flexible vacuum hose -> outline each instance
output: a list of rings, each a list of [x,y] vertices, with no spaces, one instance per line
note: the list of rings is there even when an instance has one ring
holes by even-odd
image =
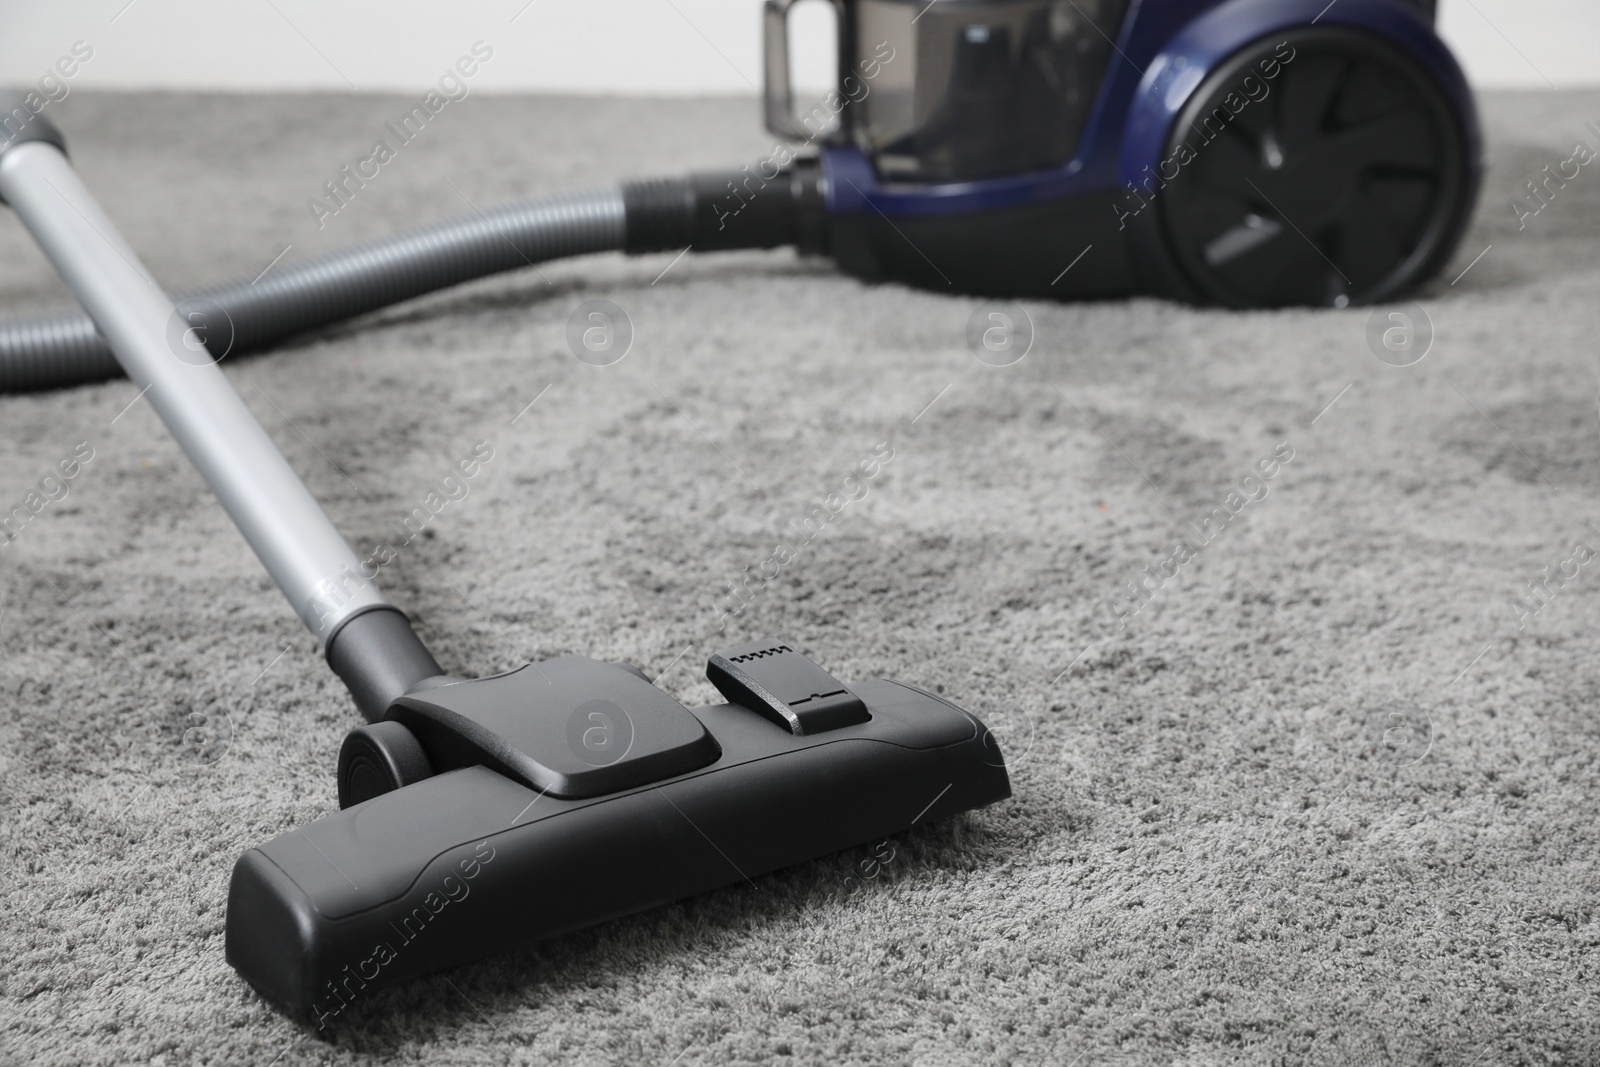
[[[634,182],[615,187],[531,199],[419,227],[315,258],[274,268],[261,276],[179,294],[179,313],[216,358],[260,350],[274,342],[471,280],[560,258],[610,251],[640,253],[693,248],[698,251],[798,245],[817,252],[821,199],[814,167],[800,165],[770,180],[753,179],[748,171]],[[0,322],[0,393],[55,388],[119,377],[122,371],[87,314],[74,312]]]

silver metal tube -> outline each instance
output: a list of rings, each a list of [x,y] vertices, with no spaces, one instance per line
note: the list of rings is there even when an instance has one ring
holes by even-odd
[[[116,230],[60,150],[44,141],[13,145],[0,156],[0,196],[11,205],[108,342],[128,377],[146,390],[146,397],[309,629],[324,643],[342,621],[359,612],[386,604],[373,579],[203,348],[192,343],[191,324],[180,320],[173,304]]]

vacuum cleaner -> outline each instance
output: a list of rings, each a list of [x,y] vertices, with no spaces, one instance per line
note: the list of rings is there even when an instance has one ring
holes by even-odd
[[[478,680],[448,676],[375,582],[376,568],[355,555],[217,367],[184,344],[192,329],[78,179],[54,126],[37,118],[0,151],[0,196],[18,215],[309,629],[367,721],[344,740],[338,760],[339,811],[252,849],[239,858],[230,881],[225,935],[227,960],[266,998],[324,1024],[372,988],[755,876],[1007,798],[1011,787],[996,741],[976,718],[936,696],[897,682],[872,678],[845,685],[786,641],[769,637],[712,654],[706,674],[728,702],[691,711],[631,666],[569,655]]]
[[[339,811],[247,851],[232,871],[225,933],[227,961],[268,1000],[324,1026],[371,990],[526,942],[653,907],[993,803],[1011,795],[1000,745],[977,718],[939,697],[888,679],[842,682],[779,636],[713,652],[706,675],[727,702],[689,710],[633,667],[569,655],[482,679],[447,675],[299,480],[215,364],[224,357],[483,275],[584,253],[781,247],[832,256],[850,274],[953,292],[1086,298],[1143,292],[1239,307],[1352,304],[1387,299],[1421,285],[1449,257],[1477,193],[1481,149],[1472,102],[1459,70],[1432,30],[1430,4],[1398,0],[948,0],[839,0],[839,89],[802,115],[789,88],[786,28],[792,0],[767,0],[765,120],[782,141],[767,160],[736,172],[649,181],[514,204],[295,265],[255,284],[221,285],[172,300],[150,276],[70,166],[60,132],[21,97],[6,97],[0,190],[87,312],[0,327],[0,386],[14,391],[128,375],[145,395],[322,648],[367,723],[349,733],[338,756]]]
[[[439,289],[558,258],[613,251],[644,253],[790,247],[831,260],[858,278],[982,296],[1099,299],[1144,294],[1235,308],[1362,305],[1399,299],[1434,277],[1449,259],[1471,215],[1484,169],[1474,100],[1457,63],[1433,30],[1433,0],[831,0],[838,13],[837,86],[815,104],[797,109],[789,75],[788,17],[795,0],[768,0],[765,9],[764,120],[778,141],[765,158],[734,171],[650,180],[528,200],[421,227],[246,279],[180,294],[180,305],[217,358],[246,352]],[[50,388],[115,377],[121,368],[89,316],[61,314],[0,323],[0,391]],[[13,108],[4,129],[25,128],[32,114]],[[354,194],[353,173],[329,197]]]

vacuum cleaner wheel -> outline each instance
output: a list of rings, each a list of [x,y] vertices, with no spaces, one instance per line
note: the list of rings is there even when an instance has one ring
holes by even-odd
[[[400,722],[382,721],[354,728],[347,736],[341,747],[338,764],[339,807],[346,808],[430,777],[434,774],[434,769],[426,753],[411,731]]]
[[[1474,183],[1458,116],[1437,84],[1403,53],[1371,35],[1343,29],[1310,28],[1257,41],[1229,58],[1200,85],[1173,126],[1162,166],[1161,218],[1167,241],[1189,279],[1210,299],[1234,307],[1316,305],[1340,307],[1392,299],[1435,274],[1449,257],[1469,216]]]

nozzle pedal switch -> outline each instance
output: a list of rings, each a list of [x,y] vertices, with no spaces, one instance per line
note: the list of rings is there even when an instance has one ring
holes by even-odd
[[[481,764],[543,793],[566,799],[584,799],[619,792],[697,770],[716,761],[721,750],[699,719],[671,696],[648,682],[636,669],[577,656],[565,656],[528,665],[501,676],[428,685],[402,696],[390,706],[388,719],[410,729],[437,773]]]
[[[706,676],[728,701],[759,713],[795,735],[811,735],[869,721],[871,717],[864,702],[819,665],[793,649],[788,643],[769,638],[721,650],[711,656]]]

